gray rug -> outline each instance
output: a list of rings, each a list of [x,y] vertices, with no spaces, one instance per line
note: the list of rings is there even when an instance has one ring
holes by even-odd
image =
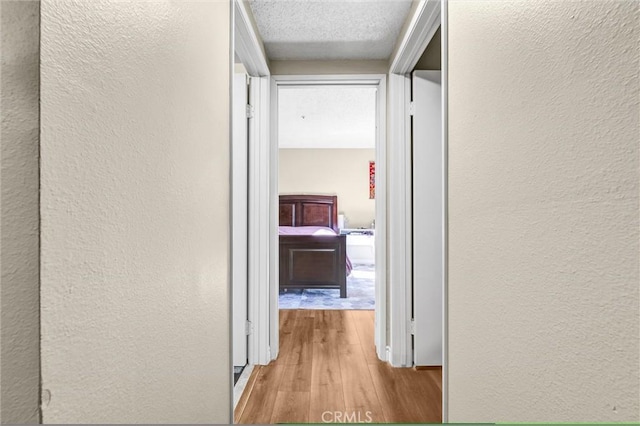
[[[347,298],[340,299],[338,289],[317,289],[289,290],[286,292],[280,292],[279,299],[279,309],[333,309],[356,310],[372,310],[375,306],[375,266],[368,264],[354,264],[353,269],[349,277],[347,277]]]

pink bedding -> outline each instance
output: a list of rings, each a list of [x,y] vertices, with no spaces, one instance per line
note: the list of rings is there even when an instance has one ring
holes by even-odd
[[[279,235],[325,235],[334,236],[338,234],[332,229],[327,227],[315,226],[302,226],[298,227],[286,226],[279,226]]]
[[[332,236],[339,235],[332,229],[327,227],[313,226],[303,226],[299,227],[283,226],[279,226],[279,235],[301,235],[324,236]],[[348,277],[352,270],[352,265],[350,259],[346,255],[346,273]]]

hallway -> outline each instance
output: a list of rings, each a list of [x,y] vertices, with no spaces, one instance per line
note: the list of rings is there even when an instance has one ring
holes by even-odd
[[[426,423],[441,422],[441,370],[416,370],[408,368],[393,368],[376,358],[374,343],[374,311],[307,310],[280,310],[280,353],[277,360],[268,365],[255,368],[234,413],[236,423],[251,424],[305,422],[417,422]]]
[[[640,1],[384,0],[372,8],[369,2],[277,0],[119,1],[30,0],[0,2],[0,176],[0,374],[0,424],[228,424],[234,417],[232,330],[245,330],[251,364],[273,364],[256,370],[252,386],[237,412],[240,422],[321,421],[438,421],[454,423],[639,423],[640,411]],[[378,128],[384,140],[374,167],[390,172],[374,188],[386,217],[375,221],[376,234],[389,246],[375,245],[384,286],[376,295],[376,343],[394,365],[411,365],[411,316],[400,314],[433,312],[408,297],[423,279],[416,275],[415,241],[435,241],[426,231],[431,215],[415,209],[414,193],[437,186],[417,175],[435,170],[423,162],[414,163],[413,148],[441,147],[443,237],[443,372],[393,369],[374,359],[370,312],[282,311],[282,330],[274,323],[279,267],[264,254],[276,249],[276,172],[274,107],[278,85],[319,78],[378,82],[384,113]],[[260,285],[246,318],[232,306],[234,248],[232,202],[246,199],[234,197],[233,116],[251,117],[247,182],[250,188],[269,188],[247,199],[252,237],[247,256],[260,262],[247,270],[247,281]],[[423,115],[412,95],[412,71],[441,68],[442,138],[429,146],[417,144],[411,132]],[[233,109],[235,54],[251,77],[245,108]],[[359,162],[360,193],[368,194],[368,159]],[[415,344],[428,335],[415,326]],[[269,349],[283,353],[274,363]]]

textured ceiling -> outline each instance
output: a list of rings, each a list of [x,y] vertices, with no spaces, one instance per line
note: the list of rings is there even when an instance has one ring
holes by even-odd
[[[394,0],[372,1],[348,0],[249,0],[268,57],[272,60],[338,60],[342,59],[367,60],[388,59],[395,45],[397,38],[410,10],[411,0]]]
[[[278,131],[280,148],[375,148],[375,134],[376,88],[349,88],[333,86],[316,87],[280,88],[278,92]]]

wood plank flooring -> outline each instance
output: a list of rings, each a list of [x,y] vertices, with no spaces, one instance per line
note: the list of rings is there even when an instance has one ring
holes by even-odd
[[[353,422],[422,423],[441,423],[442,397],[441,369],[394,368],[376,358],[374,342],[374,311],[312,310],[280,310],[280,351],[278,359],[265,366],[256,366],[234,413],[235,422],[243,424]]]

